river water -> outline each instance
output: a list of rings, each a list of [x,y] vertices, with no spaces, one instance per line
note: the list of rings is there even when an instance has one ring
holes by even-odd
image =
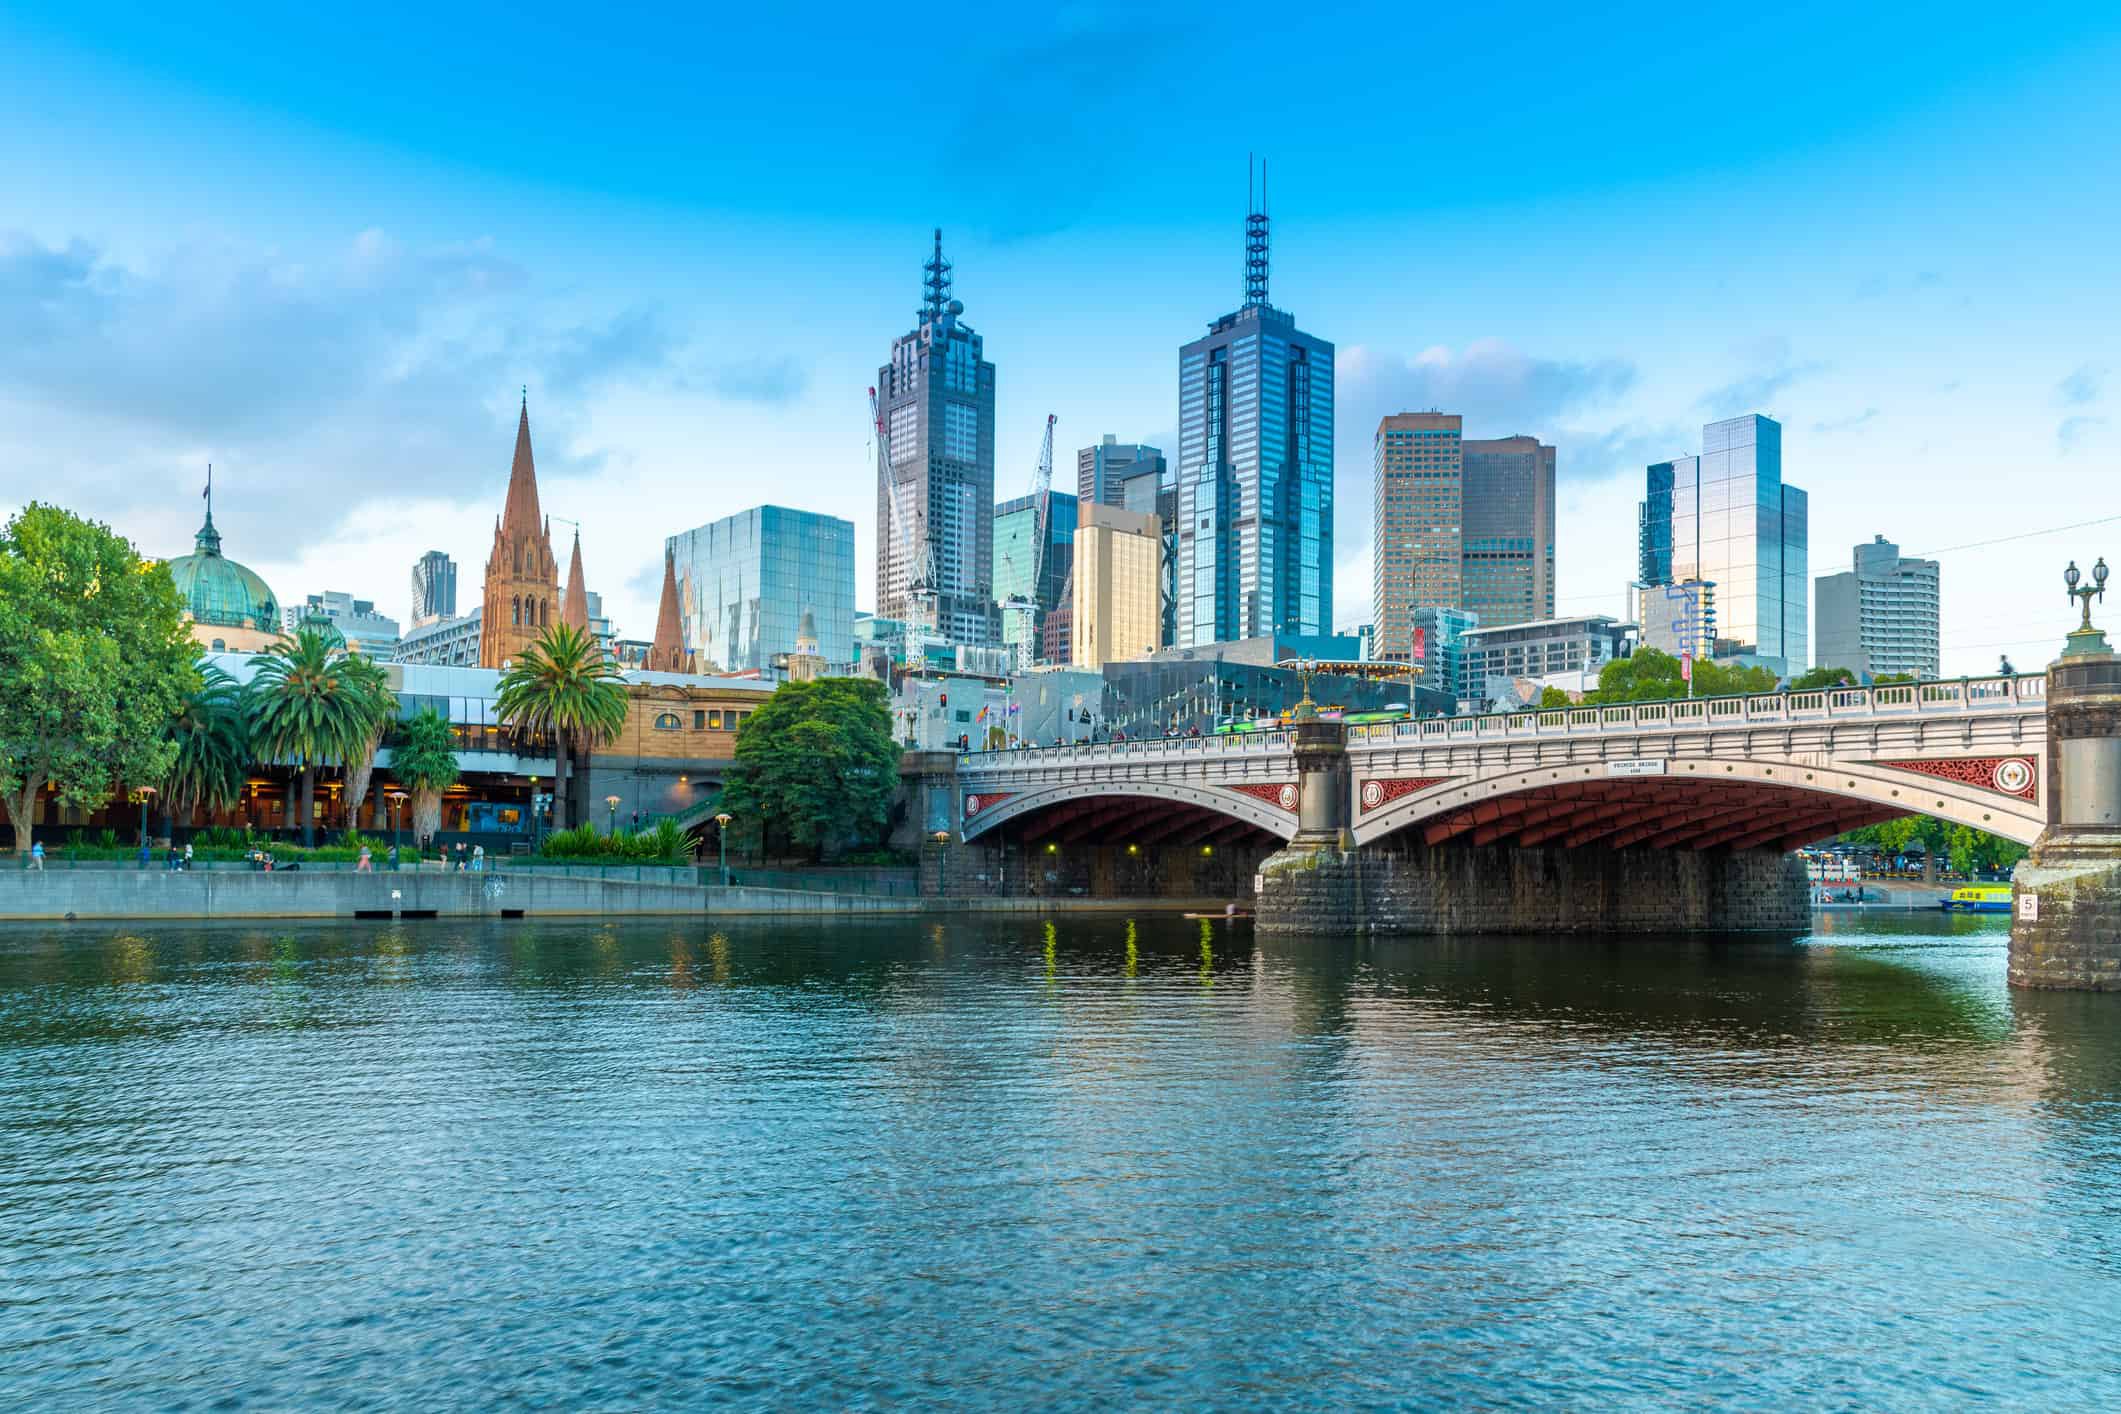
[[[844,1404],[1263,1406],[1493,1402],[1787,1406],[2121,1403],[2121,997],[2011,994],[1996,922],[1833,918],[1805,943],[1255,940],[1246,926],[1095,917],[926,924],[456,923],[0,929],[0,1404],[8,1408]]]

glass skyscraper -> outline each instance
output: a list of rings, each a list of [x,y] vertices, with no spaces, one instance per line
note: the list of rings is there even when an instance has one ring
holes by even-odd
[[[1180,350],[1176,642],[1185,647],[1276,633],[1328,633],[1333,601],[1333,345],[1299,330],[1291,314],[1272,307],[1267,298],[1267,217],[1257,212],[1248,219],[1245,303]]]
[[[1492,626],[1552,619],[1555,613],[1554,554],[1556,449],[1527,435],[1496,439],[1466,439],[1462,444],[1462,559],[1460,607],[1475,614],[1480,624]]]
[[[877,613],[932,630],[954,643],[989,645],[997,641],[998,625],[993,584],[993,539],[995,439],[995,366],[984,359],[982,338],[962,322],[963,304],[951,297],[952,267],[942,256],[941,231],[936,230],[934,253],[925,267],[924,297],[915,330],[894,340],[889,363],[879,369],[877,386],[881,452],[888,452],[888,468],[879,466],[878,507]]]
[[[1066,601],[1073,566],[1078,515],[1078,498],[1063,492],[1048,492],[1043,556],[1038,555],[1036,495],[1026,495],[998,504],[994,514],[994,592],[1001,611],[1001,640],[1004,646],[1018,650],[1018,663],[1026,666],[1040,658],[1040,632],[1045,619]]]
[[[1697,581],[1715,585],[1716,658],[1757,661],[1784,674],[1800,672],[1809,664],[1808,495],[1782,479],[1781,424],[1757,414],[1704,425],[1701,454],[1648,466],[1646,498],[1639,506],[1639,575],[1645,589]]]
[[[776,655],[794,653],[805,613],[814,616],[820,655],[834,672],[854,662],[854,525],[845,519],[770,505],[753,508],[669,538],[665,543],[673,558],[689,646],[702,672],[710,665],[732,673],[771,669]]]

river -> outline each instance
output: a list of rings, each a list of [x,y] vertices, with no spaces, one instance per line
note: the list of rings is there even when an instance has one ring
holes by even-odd
[[[1090,918],[724,927],[689,922],[16,927],[0,930],[0,1404],[10,1408],[775,1405],[1231,1406],[1461,1403],[1814,1405],[2121,1404],[2121,996],[2011,994],[1998,921],[1835,917],[1801,944],[1652,940],[1256,941],[1244,924]]]

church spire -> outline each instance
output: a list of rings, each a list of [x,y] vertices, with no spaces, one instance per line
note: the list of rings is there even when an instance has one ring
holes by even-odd
[[[655,636],[644,663],[646,670],[679,673],[687,671],[682,621],[673,556],[666,547],[665,567]]]
[[[543,518],[540,511],[531,438],[527,415],[527,389],[520,413],[509,482],[500,528],[506,536],[521,535],[534,538],[543,532]]]
[[[585,634],[589,632],[589,621],[579,533],[578,527],[575,534],[567,583],[562,605],[561,622]]]

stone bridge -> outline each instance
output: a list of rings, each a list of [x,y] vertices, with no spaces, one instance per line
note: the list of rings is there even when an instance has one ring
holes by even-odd
[[[1355,848],[1408,832],[1423,842],[1668,849],[1788,849],[1896,816],[1920,812],[2031,844],[2045,825],[2048,758],[2044,678],[2023,676],[1421,720],[1348,728],[1344,770],[1304,781],[1292,731],[976,753],[958,763],[959,833],[968,843],[1003,829],[1029,842],[1292,840],[1302,828],[1340,830]]]

